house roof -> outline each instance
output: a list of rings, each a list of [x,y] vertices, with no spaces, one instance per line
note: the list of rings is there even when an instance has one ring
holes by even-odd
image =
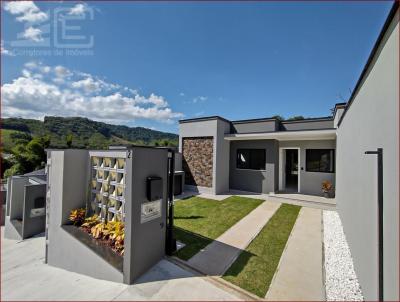
[[[22,176],[30,176],[45,175],[46,173],[46,172],[44,168],[42,169],[36,170],[25,174]]]
[[[184,119],[179,121],[179,123],[185,123],[198,122],[219,119],[229,123],[235,124],[246,123],[260,122],[269,121],[278,121],[282,123],[293,123],[315,121],[326,121],[333,120],[333,116],[317,117],[311,118],[307,118],[296,120],[281,120],[274,117],[260,118],[250,119],[238,120],[230,121],[220,116],[210,116],[206,117],[202,117],[189,119]]]
[[[230,121],[220,116],[210,116],[206,117],[203,117],[187,119],[179,120],[179,123],[183,123],[198,122],[202,121],[215,120],[219,119],[224,121],[230,123]]]

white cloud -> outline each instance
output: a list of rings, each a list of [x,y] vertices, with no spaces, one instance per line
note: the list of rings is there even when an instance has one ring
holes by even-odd
[[[3,116],[15,117],[42,118],[46,115],[71,116],[83,116],[97,120],[122,124],[138,119],[147,119],[161,122],[170,123],[179,118],[183,117],[182,113],[172,111],[164,97],[153,94],[147,97],[135,93],[132,97],[131,92],[135,90],[105,81],[95,76],[70,70],[62,66],[50,67],[38,62],[31,62],[26,64],[21,76],[3,85],[1,90],[3,103]],[[63,81],[54,81],[59,78]],[[110,88],[115,90],[110,92]]]
[[[96,81],[91,77],[87,77],[87,78],[72,83],[72,87],[77,88],[81,88],[87,92],[95,92],[100,90],[100,82]]]
[[[185,93],[181,92],[178,94],[182,97],[186,96],[185,95]]]
[[[58,65],[59,66],[54,67],[54,71],[56,76],[59,78],[63,78],[71,76],[72,74],[69,69],[66,68],[62,66]]]
[[[68,13],[70,15],[77,15],[79,16],[84,14],[87,9],[87,4],[85,3],[81,3],[77,4],[73,7],[72,7]]]
[[[16,19],[17,21],[22,22],[35,23],[39,23],[48,20],[48,15],[40,10],[33,1],[13,1],[5,3],[4,7],[5,10],[14,15],[20,15]]]
[[[205,96],[198,96],[192,99],[193,103],[203,102],[207,100],[209,98]]]
[[[32,26],[28,28],[23,32],[22,36],[27,39],[30,40],[37,42],[43,41],[42,35],[41,37],[42,32],[40,29],[36,28],[33,28]]]
[[[4,42],[5,41],[1,40],[1,55],[10,56],[15,56],[15,54],[11,51],[5,48],[4,46]]]

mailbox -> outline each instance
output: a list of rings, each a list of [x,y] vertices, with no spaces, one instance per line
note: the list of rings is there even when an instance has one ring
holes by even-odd
[[[149,176],[151,177],[147,177],[147,197],[148,201],[153,201],[158,200],[163,198],[163,185],[162,178],[157,176]]]

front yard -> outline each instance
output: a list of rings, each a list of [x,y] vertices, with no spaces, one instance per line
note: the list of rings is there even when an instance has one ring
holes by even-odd
[[[240,220],[263,202],[263,200],[241,197],[237,196],[233,196],[221,201],[212,200],[198,197],[193,197],[183,200],[179,200],[175,202],[175,218],[174,222],[175,226],[175,233],[176,239],[187,245],[175,254],[184,261],[189,259]]]
[[[258,235],[240,255],[223,276],[224,279],[263,298],[266,294],[279,263],[282,254],[301,207],[287,204],[282,204]]]

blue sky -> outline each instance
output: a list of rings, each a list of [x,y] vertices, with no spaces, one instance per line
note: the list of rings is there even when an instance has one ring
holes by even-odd
[[[143,126],[163,131],[178,132],[178,119],[212,115],[220,115],[229,119],[242,119],[266,117],[278,114],[286,117],[301,115],[308,117],[327,116],[336,102],[346,101],[358,78],[390,9],[392,2],[253,2],[185,3],[73,2],[53,3],[28,1],[23,5],[2,7],[2,115],[41,118],[45,115],[84,116],[101,121],[132,126]],[[61,32],[65,23],[56,23],[66,16],[68,25],[81,27],[75,31],[67,29],[67,34],[80,34],[82,39],[63,40]],[[26,42],[24,47],[18,44],[22,39]]]

